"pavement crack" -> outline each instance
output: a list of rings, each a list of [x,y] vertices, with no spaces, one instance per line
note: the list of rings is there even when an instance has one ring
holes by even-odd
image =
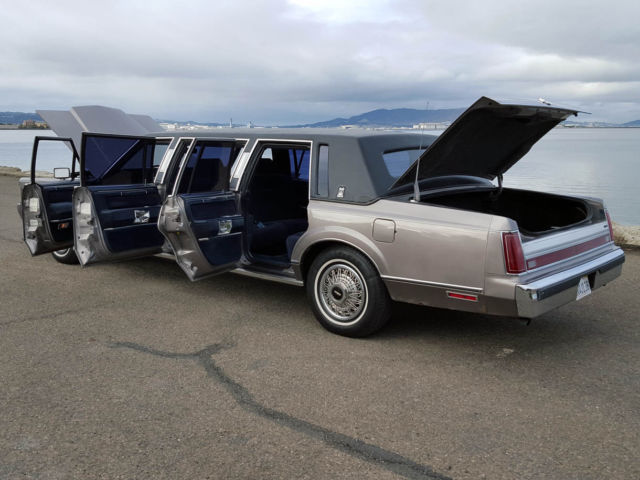
[[[125,348],[163,358],[184,359],[196,360],[205,370],[208,377],[224,387],[240,407],[249,412],[292,430],[321,441],[329,446],[352,456],[376,465],[409,479],[451,480],[451,478],[436,472],[429,466],[423,465],[394,452],[347,435],[336,432],[278,410],[270,408],[260,403],[247,388],[229,376],[213,359],[212,355],[233,346],[229,344],[215,344],[193,353],[185,353],[169,352],[156,349],[130,342],[119,342],[109,344],[114,348]]]

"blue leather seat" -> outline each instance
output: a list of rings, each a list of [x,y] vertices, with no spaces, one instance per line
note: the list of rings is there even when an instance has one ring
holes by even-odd
[[[299,233],[301,235],[306,229],[308,225],[307,221],[303,219],[287,219],[283,220],[276,220],[268,222],[261,222],[254,226],[252,230],[251,245],[251,250],[262,254],[273,255],[283,254],[288,248],[288,241],[289,237]]]

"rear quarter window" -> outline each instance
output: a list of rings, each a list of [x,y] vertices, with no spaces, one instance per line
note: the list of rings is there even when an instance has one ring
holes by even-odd
[[[411,149],[407,149],[385,152],[383,154],[383,160],[386,168],[389,175],[395,179],[399,178],[420,156],[426,149],[412,148]]]

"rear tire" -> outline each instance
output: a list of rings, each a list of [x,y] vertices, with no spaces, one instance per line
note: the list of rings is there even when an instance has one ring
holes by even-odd
[[[314,260],[308,272],[306,286],[314,314],[321,325],[326,329],[337,334],[350,337],[361,337],[369,335],[381,329],[389,320],[391,312],[391,301],[386,288],[376,269],[364,255],[348,247],[336,247],[322,251]]]
[[[71,246],[70,248],[59,250],[52,252],[52,256],[57,262],[70,265],[76,264],[80,263],[79,262],[74,250]]]

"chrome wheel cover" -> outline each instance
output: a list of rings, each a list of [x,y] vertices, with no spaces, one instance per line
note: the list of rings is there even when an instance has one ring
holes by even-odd
[[[341,259],[328,261],[321,267],[316,277],[315,288],[316,300],[328,321],[341,326],[347,326],[352,325],[359,321],[366,309],[368,302],[368,293],[366,283],[358,269],[349,262]]]
[[[72,248],[69,248],[65,249],[57,250],[51,253],[54,255],[61,258],[67,255],[71,249]]]

